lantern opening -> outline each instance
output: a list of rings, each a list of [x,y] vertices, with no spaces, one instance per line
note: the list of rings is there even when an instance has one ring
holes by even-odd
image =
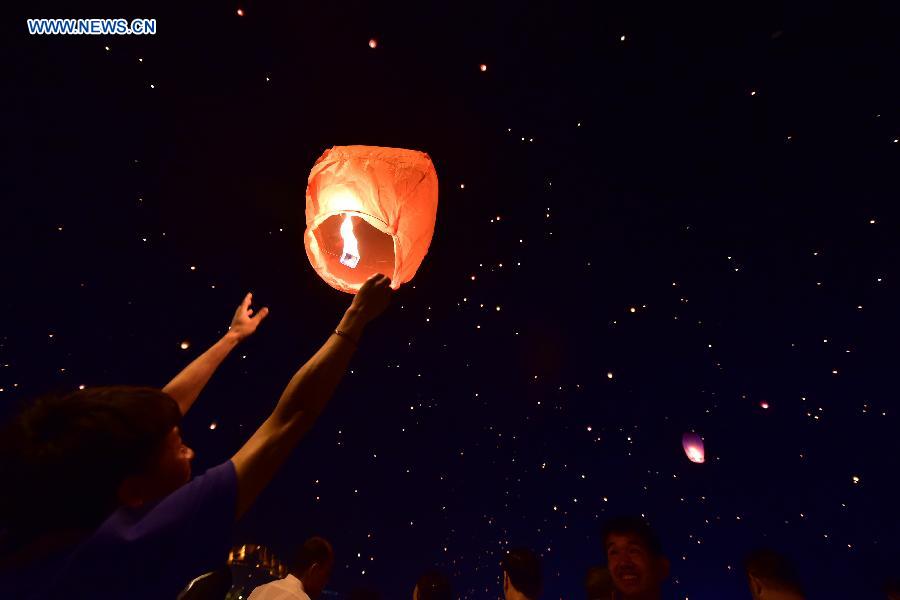
[[[694,446],[687,446],[685,449],[688,457],[692,462],[697,463],[703,463],[705,460],[704,454],[702,449],[698,447]]]
[[[342,280],[352,287],[359,288],[372,274],[381,273],[392,277],[395,271],[394,241],[392,237],[375,227],[363,215],[342,212],[331,216],[322,221],[313,231],[326,266],[329,272]]]

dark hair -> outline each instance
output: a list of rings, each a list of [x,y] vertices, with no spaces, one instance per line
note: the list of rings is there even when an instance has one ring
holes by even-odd
[[[124,478],[142,472],[160,450],[162,442],[181,419],[180,408],[171,397],[157,388],[116,386],[91,388],[64,394],[51,394],[34,399],[0,432],[0,479],[6,488],[0,499],[0,532],[4,529],[2,550],[10,551],[44,533],[68,530],[89,530],[98,526],[117,506],[117,490]]]
[[[641,518],[633,516],[620,516],[607,521],[602,534],[603,545],[605,549],[608,542],[608,538],[614,534],[622,535],[627,534],[633,535],[639,538],[646,549],[652,554],[656,556],[662,556],[663,552],[662,545],[657,535],[645,520]]]
[[[452,589],[450,581],[442,572],[436,570],[432,570],[423,574],[419,579],[416,585],[418,589],[418,596],[419,600],[452,600]]]
[[[317,536],[307,539],[297,552],[294,563],[294,573],[301,574],[308,570],[313,564],[317,563],[321,565],[326,563],[333,555],[332,545],[326,539]]]
[[[509,550],[503,557],[501,561],[502,570],[509,576],[511,584],[520,592],[529,598],[536,598],[540,595],[542,588],[542,577],[540,560],[534,552],[525,548],[517,548]]]
[[[748,575],[752,575],[762,580],[769,585],[782,589],[789,590],[803,595],[803,589],[797,572],[793,564],[788,558],[773,550],[764,548],[755,550],[747,555],[744,561],[745,569]]]
[[[595,566],[588,569],[585,579],[585,586],[586,596],[588,600],[604,599],[609,600],[612,596],[614,589],[609,569],[605,566]]]

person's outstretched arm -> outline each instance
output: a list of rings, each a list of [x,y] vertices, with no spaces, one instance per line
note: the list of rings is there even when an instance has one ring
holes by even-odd
[[[235,346],[255,331],[259,324],[268,314],[268,308],[263,308],[254,316],[251,308],[252,294],[248,293],[239,307],[237,308],[228,332],[217,342],[204,353],[193,361],[161,390],[175,399],[183,416],[190,408],[215,371]]]
[[[232,459],[237,475],[237,517],[245,513],[282,465],[292,450],[322,412],[344,374],[366,325],[385,310],[391,298],[390,279],[382,275],[374,275],[360,289],[336,329],[314,356],[301,367],[288,383],[272,413]]]

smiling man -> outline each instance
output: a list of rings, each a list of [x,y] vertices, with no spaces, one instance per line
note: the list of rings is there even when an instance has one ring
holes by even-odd
[[[664,556],[659,539],[646,522],[639,518],[627,516],[611,520],[606,525],[603,532],[603,542],[613,583],[618,593],[617,598],[624,600],[656,600],[662,597],[662,586],[669,574],[670,565],[668,559]]]

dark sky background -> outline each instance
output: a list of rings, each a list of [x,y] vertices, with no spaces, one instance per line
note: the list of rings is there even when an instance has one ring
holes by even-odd
[[[258,333],[229,357],[185,421],[186,439],[197,451],[196,472],[227,459],[270,411],[286,381],[326,338],[350,300],[317,278],[303,250],[305,180],[316,158],[332,145],[361,144],[419,149],[431,155],[441,184],[433,244],[416,277],[368,332],[349,374],[318,424],[239,528],[236,541],[262,543],[286,558],[300,539],[317,532],[332,539],[339,557],[331,589],[375,586],[389,598],[407,598],[419,573],[434,564],[451,573],[461,598],[495,598],[502,593],[498,560],[506,548],[528,545],[543,555],[548,598],[580,599],[585,569],[605,561],[598,532],[612,514],[645,514],[660,534],[672,564],[670,598],[748,598],[740,560],[754,546],[772,546],[797,559],[813,598],[879,598],[882,581],[899,570],[897,365],[898,179],[900,12],[896,4],[611,2],[247,2],[57,6],[30,4],[4,9],[2,100],[0,408],[48,390],[117,383],[162,385],[225,332],[234,308],[248,290],[272,312]],[[147,17],[159,20],[155,37],[28,36],[24,17]],[[680,448],[687,430],[704,436],[707,462],[693,465]]]

